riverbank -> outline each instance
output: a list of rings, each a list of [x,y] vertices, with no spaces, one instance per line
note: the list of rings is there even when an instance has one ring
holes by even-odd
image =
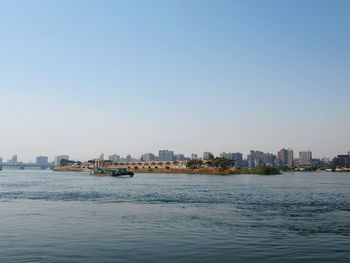
[[[239,174],[238,170],[233,170],[229,169],[225,170],[218,169],[204,168],[197,169],[177,168],[168,168],[170,169],[162,168],[140,168],[136,169],[132,168],[129,168],[128,170],[135,173],[155,173],[176,174],[205,174],[220,175]],[[58,172],[80,172],[89,171],[87,170],[82,168],[62,167],[56,167],[52,170]]]
[[[241,169],[237,168],[224,169],[216,168],[139,168],[131,167],[127,169],[134,173],[153,173],[176,174],[198,174],[221,175],[250,174],[265,175],[269,175],[280,174],[280,171],[278,169],[266,166],[258,167],[252,169],[244,168]],[[90,171],[84,168],[68,167],[55,167],[53,170],[57,172],[79,172]]]
[[[129,170],[135,173],[155,173],[176,174],[203,174],[220,175],[224,175],[239,174],[237,169],[228,169],[224,170],[222,169],[202,168],[196,169],[178,168],[174,169],[170,168],[169,169],[159,168],[144,168],[140,169],[131,169]]]

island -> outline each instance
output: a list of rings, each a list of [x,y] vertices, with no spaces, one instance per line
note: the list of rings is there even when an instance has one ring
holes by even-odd
[[[197,160],[191,160],[183,162],[176,161],[172,162],[155,162],[157,161],[149,162],[116,162],[97,160],[92,160],[85,163],[64,160],[59,164],[61,165],[56,167],[52,170],[60,172],[81,172],[85,171],[88,172],[98,168],[102,168],[106,170],[111,170],[124,168],[134,173],[155,173],[178,174],[198,174],[221,175],[247,174],[268,175],[275,175],[281,173],[279,169],[277,168],[265,165],[259,165],[253,168],[244,168],[236,167],[234,161],[221,157],[217,157],[207,161]]]

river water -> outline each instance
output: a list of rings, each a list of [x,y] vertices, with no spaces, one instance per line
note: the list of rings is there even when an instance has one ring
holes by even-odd
[[[49,171],[33,171],[3,170],[0,174],[0,262],[350,262],[350,173],[289,173],[273,176],[240,175],[226,176],[163,174],[136,174],[134,178],[93,177],[85,173],[61,173]]]

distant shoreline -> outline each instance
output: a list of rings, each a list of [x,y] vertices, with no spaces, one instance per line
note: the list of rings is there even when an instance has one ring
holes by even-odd
[[[137,169],[127,169],[130,171],[136,173],[154,173],[175,174],[204,174],[221,175],[240,174],[236,171],[227,169],[228,170],[212,169],[208,168],[194,169],[179,168],[175,169],[155,168],[141,168]],[[85,169],[81,168],[63,167],[56,167],[52,170],[58,172],[89,172],[90,170]]]
[[[136,169],[130,168],[127,170],[137,173],[151,173],[174,174],[197,174],[220,175],[232,175],[249,174],[264,175],[264,173],[259,173],[251,169],[245,168],[240,169],[236,168],[229,169],[207,168],[197,168],[193,169],[189,168],[168,168],[170,169],[162,168],[140,168]],[[275,174],[284,173],[299,173],[312,172],[316,173],[320,172],[335,173],[343,173],[350,172],[349,170],[337,170],[333,171],[319,170],[313,170],[309,171],[303,170],[292,170],[284,171],[282,170],[277,172],[271,174],[271,175]],[[92,170],[83,168],[69,167],[55,167],[52,171],[59,172],[89,172]]]
[[[151,173],[174,174],[197,174],[220,175],[229,175],[250,174],[254,174],[261,175],[266,174],[252,169],[243,168],[245,169],[232,168],[230,169],[208,168],[168,168],[170,169],[164,168],[140,168],[136,169],[130,168],[128,170],[135,173]],[[55,167],[52,171],[61,172],[88,172],[91,170],[81,168],[65,167]],[[281,174],[279,170],[276,170],[272,173],[269,173],[265,175]]]

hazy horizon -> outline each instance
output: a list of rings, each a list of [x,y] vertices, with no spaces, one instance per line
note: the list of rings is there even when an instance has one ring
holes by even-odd
[[[36,155],[54,156],[65,153],[76,159],[96,158],[100,153],[138,156],[147,152],[158,153],[158,149],[167,149],[187,155],[194,153],[202,155],[203,151],[220,152],[241,152],[245,155],[252,149],[276,154],[280,148],[292,148],[296,157],[301,150],[311,150],[315,157],[330,157],[350,151],[350,123],[348,119],[350,91],[350,1],[112,1],[0,1],[0,80],[1,102],[0,156],[6,160],[17,153],[20,161],[33,161]]]

